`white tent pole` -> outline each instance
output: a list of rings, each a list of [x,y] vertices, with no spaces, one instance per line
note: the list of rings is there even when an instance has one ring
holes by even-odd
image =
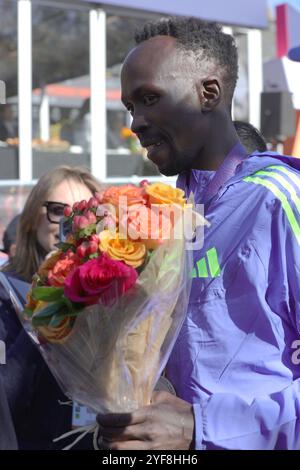
[[[261,31],[257,30],[248,30],[248,66],[249,88],[249,122],[256,127],[260,129],[260,116],[261,106],[260,102],[261,98],[261,93],[263,89],[263,85],[262,46],[262,35]]]
[[[50,140],[50,108],[49,97],[47,94],[46,88],[42,91],[42,95],[39,113],[40,133],[40,137],[42,141],[47,142]]]
[[[32,180],[32,6],[30,0],[19,0],[18,3],[18,97],[19,133],[19,179],[25,182]]]
[[[91,99],[91,172],[101,181],[105,181],[107,175],[106,148],[106,57],[106,14],[103,10],[90,10],[90,77]]]

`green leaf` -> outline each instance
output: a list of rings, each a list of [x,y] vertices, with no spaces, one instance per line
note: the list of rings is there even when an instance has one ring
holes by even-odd
[[[57,314],[53,315],[48,325],[54,328],[58,327],[62,321],[63,319],[66,315],[58,312]]]
[[[56,244],[57,247],[64,252],[67,252],[70,248],[73,251],[75,251],[75,246],[72,244],[64,242],[60,242]]]
[[[64,289],[65,288],[51,287],[47,287],[43,286],[45,287],[36,287],[32,289],[32,295],[34,299],[49,302],[55,302],[61,299],[63,295]]]
[[[83,229],[79,231],[78,236],[78,238],[86,238],[95,233],[96,233],[96,224],[91,224],[89,225]]]
[[[83,309],[83,305],[81,304],[75,303],[71,301],[65,296],[63,296],[62,301],[66,306],[68,311],[68,315],[71,316],[75,316],[77,315],[79,311]]]
[[[98,252],[91,254],[88,256],[88,259],[95,259],[99,257],[100,257]]]
[[[33,327],[34,326],[48,325],[51,320],[51,317],[60,312],[63,307],[65,307],[63,302],[56,302],[48,305],[33,315],[32,320]]]

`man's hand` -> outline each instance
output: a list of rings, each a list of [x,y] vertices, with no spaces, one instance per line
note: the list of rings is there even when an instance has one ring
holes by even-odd
[[[131,413],[98,415],[97,420],[100,428],[99,433],[102,438],[101,446],[107,449],[116,450],[153,450],[157,449],[166,450],[184,450],[189,449],[193,439],[194,427],[194,418],[191,404],[188,403],[166,392],[154,392],[152,399],[151,404]]]

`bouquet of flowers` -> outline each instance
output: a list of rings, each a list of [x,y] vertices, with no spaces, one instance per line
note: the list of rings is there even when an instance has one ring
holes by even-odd
[[[192,253],[185,249],[184,216],[189,206],[186,202],[183,191],[161,183],[149,184],[145,182],[139,186],[129,185],[109,188],[87,201],[81,201],[65,209],[65,219],[71,230],[65,242],[59,244],[59,249],[51,254],[41,266],[34,278],[23,315],[24,325],[37,344],[43,356],[64,392],[71,398],[97,412],[127,412],[150,402],[152,391],[164,368],[185,316],[190,291],[192,264]]]

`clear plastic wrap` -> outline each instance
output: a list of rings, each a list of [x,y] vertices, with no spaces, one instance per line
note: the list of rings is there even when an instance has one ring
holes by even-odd
[[[98,412],[127,412],[149,403],[153,389],[165,366],[185,316],[190,292],[191,252],[184,250],[184,240],[175,240],[166,242],[153,253],[147,265],[140,275],[135,285],[110,308],[99,304],[87,307],[79,314],[71,333],[63,343],[42,343],[38,334],[33,328],[32,333],[36,339],[41,353],[65,394],[72,399]]]
[[[33,339],[65,394],[73,400],[97,412],[129,412],[149,403],[155,385],[163,371],[186,314],[191,286],[192,251],[186,250],[184,217],[187,205],[182,191],[159,183],[153,185],[112,187],[88,202],[75,203],[66,215],[71,229],[69,239],[41,267],[35,278],[22,319],[25,327]],[[154,218],[157,208],[169,206],[174,203],[177,212],[169,218]],[[131,224],[131,237],[136,234],[140,226],[139,238],[121,240],[119,230],[124,221]],[[106,216],[117,223],[117,231],[114,235],[102,226]],[[84,270],[91,284],[83,294],[85,278],[81,286],[79,277]],[[125,194],[128,205],[124,215],[123,207],[116,205]],[[167,228],[171,228],[169,236],[165,238],[161,227],[167,219]],[[113,217],[107,211],[107,202],[116,210]],[[70,294],[70,286],[76,288],[75,296]],[[106,272],[110,280],[101,284]],[[158,223],[153,233],[153,223],[156,219]],[[102,228],[97,232],[99,220]],[[142,223],[149,215],[148,222]],[[206,223],[201,219],[200,224]]]

